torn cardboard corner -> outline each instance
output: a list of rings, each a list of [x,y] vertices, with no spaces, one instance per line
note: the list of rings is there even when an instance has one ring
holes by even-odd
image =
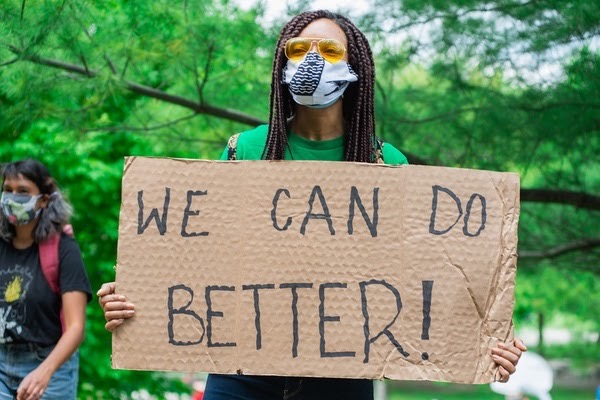
[[[113,367],[127,369],[198,371],[232,374],[377,378],[483,383],[492,381],[497,370],[489,351],[497,342],[511,339],[519,204],[519,180],[516,174],[419,166],[397,167],[351,163],[313,162],[219,162],[171,159],[127,158],[125,167],[119,228],[117,290],[136,305],[136,315],[113,334]]]

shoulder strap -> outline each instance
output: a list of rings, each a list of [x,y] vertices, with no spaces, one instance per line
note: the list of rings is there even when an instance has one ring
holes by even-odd
[[[375,163],[380,164],[384,164],[383,149],[384,144],[383,140],[379,137],[376,137],[375,140],[376,140],[375,157]]]
[[[40,263],[45,277],[50,287],[54,293],[60,295],[59,276],[59,253],[60,233],[56,233],[38,244]],[[74,236],[72,225],[68,224],[63,227],[63,232],[70,237]]]
[[[230,137],[230,138],[227,144],[228,158],[228,160],[236,160],[237,158],[237,141],[240,134],[241,133],[237,133]]]
[[[44,276],[52,291],[60,297],[59,272],[59,255],[60,233],[56,233],[38,244],[40,262]],[[69,236],[73,237],[73,227],[69,224],[63,227],[63,232]],[[61,305],[60,317],[63,333],[65,329],[63,310]]]
[[[54,293],[60,294],[59,279],[59,250],[60,234],[55,234],[38,244],[41,267],[47,282]]]

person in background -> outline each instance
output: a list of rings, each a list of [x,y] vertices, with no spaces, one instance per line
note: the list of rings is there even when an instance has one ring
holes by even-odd
[[[221,156],[221,160],[291,160],[346,161],[371,163],[406,164],[407,158],[395,147],[378,139],[375,135],[374,92],[375,72],[373,56],[368,41],[360,30],[348,19],[341,15],[322,10],[299,14],[291,19],[283,28],[275,48],[271,87],[269,124],[232,136]],[[204,400],[247,399],[265,400],[276,399],[324,399],[364,400],[373,399],[373,385],[370,380],[325,378],[219,375],[212,374],[208,378]],[[112,331],[135,314],[135,307],[123,296],[115,293],[115,283],[105,283],[97,293],[107,321],[106,329]],[[518,340],[513,343],[502,344],[491,350],[495,361],[500,365],[500,379],[506,381],[514,369],[525,346]]]
[[[86,304],[91,298],[91,289],[78,245],[75,240],[64,232],[69,223],[72,208],[61,195],[56,183],[45,166],[37,160],[28,159],[5,164],[2,169],[2,192],[0,200],[0,293],[0,400],[76,399],[78,379],[78,348],[84,337]],[[55,282],[49,282],[40,260],[41,245],[49,240],[57,239],[57,235],[61,235],[53,249],[58,259],[58,269]],[[58,292],[52,291],[53,284],[60,288]]]

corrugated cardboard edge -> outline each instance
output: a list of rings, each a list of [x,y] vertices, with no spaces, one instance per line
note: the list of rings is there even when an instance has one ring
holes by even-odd
[[[125,184],[125,180],[127,179],[127,172],[134,164],[138,157],[134,156],[128,156],[124,158],[123,173],[121,191],[121,200],[119,218],[119,224],[123,221],[122,214],[124,209],[123,204]],[[112,332],[111,339],[111,349],[115,349],[115,342],[119,337],[119,330],[117,329]],[[111,353],[111,367],[114,369],[123,369],[123,366],[119,365]],[[115,266],[115,282],[118,282],[118,275],[123,267],[117,263]],[[119,239],[117,242],[117,254],[119,254],[119,247],[121,246],[121,242]],[[116,287],[116,293],[120,293],[118,287]],[[119,226],[119,230],[121,228],[120,224]]]
[[[514,308],[514,292],[517,264],[518,224],[520,213],[520,179],[518,174],[510,173],[505,173],[500,183],[493,182],[497,192],[503,203],[503,220],[501,236],[502,249],[501,258],[499,262],[500,267],[494,280],[495,287],[489,293],[485,309],[488,310],[483,322],[480,334],[483,338],[487,338],[487,342],[482,339],[480,349],[480,355],[476,373],[470,382],[475,383],[489,383],[499,379],[499,367],[491,358],[491,349],[501,342],[506,343],[512,342],[514,338],[514,326],[512,320]],[[510,322],[508,326],[492,326],[508,320]],[[505,333],[495,337],[491,335],[491,331]],[[485,377],[492,377],[484,381]],[[511,197],[514,201],[510,202]],[[511,193],[514,189],[515,193]]]
[[[454,382],[475,383],[488,383],[494,380],[499,367],[491,359],[491,349],[499,342],[510,342],[513,338],[513,327],[512,320],[509,324],[503,323],[501,329],[493,329],[490,326],[501,321],[511,320],[514,306],[514,281],[516,273],[517,255],[517,229],[519,214],[519,178],[517,174],[503,174],[515,177],[502,185],[495,185],[500,197],[503,201],[502,251],[500,265],[495,281],[496,287],[491,293],[487,300],[487,304],[491,304],[482,324],[481,336],[489,338],[486,344],[483,340],[479,350],[480,356],[478,361],[477,372],[470,379],[458,380]],[[125,183],[127,172],[138,157],[125,157],[123,179]],[[378,378],[394,378],[386,373],[384,364]],[[508,193],[516,189],[516,194],[512,196],[515,202],[507,203]],[[489,336],[492,330],[505,333],[496,337]],[[498,310],[495,305],[502,303],[511,305]],[[500,300],[508,293],[512,298],[507,302]],[[112,368],[124,368],[112,360]],[[113,343],[119,336],[118,330],[113,333]],[[185,162],[196,162],[201,160],[174,160]],[[381,167],[402,168],[397,166],[377,165]],[[247,161],[240,161],[234,162],[228,161],[232,164],[240,164]],[[499,287],[505,288],[501,292],[497,292]],[[499,318],[510,314],[507,319]],[[117,275],[121,268],[117,268]],[[372,164],[363,164],[368,167]],[[505,176],[501,180],[506,181]],[[215,162],[206,160],[206,162]]]

